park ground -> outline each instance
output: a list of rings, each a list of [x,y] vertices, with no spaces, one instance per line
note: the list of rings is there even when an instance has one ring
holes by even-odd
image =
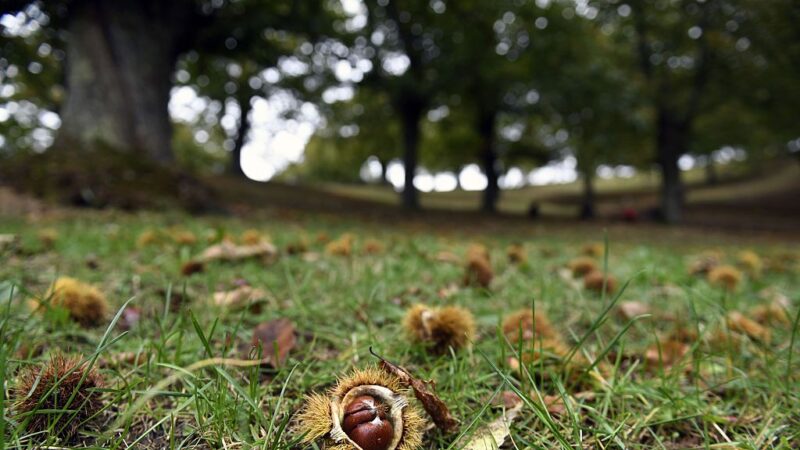
[[[800,242],[789,213],[796,203],[780,204],[777,212],[764,202],[742,199],[751,208],[740,226],[719,227],[707,218],[681,228],[606,220],[582,224],[553,218],[534,221],[507,212],[491,219],[465,212],[441,211],[407,217],[385,205],[338,192],[315,198],[307,188],[279,186],[263,194],[255,184],[242,185],[222,180],[232,207],[226,215],[192,216],[177,212],[92,211],[50,207],[5,191],[0,196],[0,234],[15,237],[0,249],[0,350],[4,385],[2,437],[6,448],[68,445],[27,431],[11,397],[24,369],[42,364],[56,351],[90,359],[105,379],[102,411],[76,435],[72,444],[113,448],[312,448],[297,444],[293,420],[307,394],[324,391],[351,370],[377,363],[368,348],[436,384],[436,390],[461,423],[458,432],[426,431],[423,449],[458,448],[503,414],[500,399],[510,390],[530,397],[512,424],[503,448],[796,448],[800,443],[800,352],[797,338],[800,297]],[[407,308],[418,303],[462,306],[474,314],[478,330],[472,346],[436,356],[408,338],[401,325]],[[73,277],[96,286],[110,302],[110,311],[97,326],[83,328],[56,306],[43,314],[31,312],[27,299],[46,300],[48,287],[59,277]],[[241,343],[250,343],[255,326],[278,319],[289,319],[297,336],[285,360],[268,367],[191,366],[212,357],[246,358]],[[519,309],[530,309],[547,316],[569,352],[518,362],[522,346],[511,345],[500,329],[504,318]],[[227,240],[244,245],[254,242],[271,242],[280,253],[271,258],[208,262],[203,271],[184,276],[186,265],[209,247]],[[617,290],[607,296],[588,289],[567,267],[583,255],[618,279]],[[463,285],[466,256],[477,243],[487,248],[494,276],[488,287]],[[751,189],[765,181],[750,181],[751,190],[731,184],[714,206],[733,215],[730,199],[767,192],[776,200],[788,189]],[[709,258],[732,269],[734,282],[726,287],[691,269]],[[244,305],[215,301],[214,294],[234,291],[244,285],[260,291],[257,303]],[[694,193],[697,209],[721,188],[709,187]],[[510,245],[519,243],[525,262],[512,263],[506,254]],[[124,306],[137,308],[140,319],[114,316]],[[759,227],[758,211],[785,222]]]

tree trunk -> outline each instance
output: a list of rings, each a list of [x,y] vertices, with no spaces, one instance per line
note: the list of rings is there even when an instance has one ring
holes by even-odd
[[[390,182],[388,178],[388,165],[389,161],[380,157],[378,160],[381,166],[380,184],[386,186],[390,185]]]
[[[498,184],[498,160],[495,145],[496,112],[492,111],[479,113],[477,127],[481,142],[480,153],[480,158],[483,170],[487,178],[487,185],[483,192],[481,210],[490,214],[496,212],[500,192]]]
[[[239,177],[245,177],[241,164],[241,152],[246,140],[247,135],[250,129],[250,125],[249,114],[252,108],[249,95],[247,98],[243,98],[239,100],[240,116],[237,129],[237,133],[231,155],[229,170],[230,174]]]
[[[583,184],[584,190],[582,200],[580,215],[580,219],[587,220],[596,218],[595,201],[594,178],[591,170],[588,169],[583,172]]]
[[[719,181],[718,174],[712,157],[709,153],[707,160],[705,168],[706,176],[706,180],[707,184],[712,185],[717,185]]]
[[[678,163],[679,158],[685,153],[687,141],[687,127],[667,111],[661,110],[658,115],[657,130],[657,156],[662,176],[661,199],[661,217],[667,223],[674,224],[680,222],[684,199],[684,188],[681,177],[681,173]]]
[[[172,71],[177,57],[177,48],[182,26],[174,24],[180,16],[178,9],[169,2],[126,0],[111,2],[99,0],[75,1],[68,14],[66,81],[67,97],[61,113],[62,124],[54,145],[55,150],[114,150],[165,164],[174,161],[171,145],[171,125],[168,110]]]
[[[402,194],[402,204],[405,209],[414,210],[419,209],[419,199],[418,192],[414,184],[414,179],[416,172],[418,161],[418,149],[420,130],[420,122],[422,114],[422,107],[414,102],[411,102],[404,107],[402,112],[404,153],[403,158],[405,183]]]

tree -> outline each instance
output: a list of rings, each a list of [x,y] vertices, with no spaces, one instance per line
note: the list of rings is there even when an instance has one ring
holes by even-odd
[[[735,32],[729,24],[741,19],[742,11],[738,5],[722,0],[684,0],[667,3],[637,0],[622,4],[610,1],[590,2],[601,11],[601,29],[614,33],[618,44],[631,50],[627,62],[639,73],[631,76],[631,82],[638,83],[652,110],[652,131],[656,160],[662,174],[661,193],[661,215],[668,224],[680,221],[684,198],[684,190],[678,160],[692,148],[697,119],[728,99],[730,95],[710,96],[710,81],[721,72],[721,55],[736,43]],[[742,58],[751,56],[742,52],[738,57]]]
[[[448,67],[447,58],[453,44],[446,21],[448,17],[438,6],[424,2],[400,2],[396,0],[367,0],[366,4],[367,24],[361,31],[363,39],[358,40],[355,51],[372,61],[373,69],[365,78],[360,88],[387,93],[391,104],[401,124],[405,178],[402,199],[403,206],[408,209],[419,209],[419,200],[414,181],[419,160],[418,152],[421,135],[421,122],[426,112],[435,102],[437,95],[447,86],[448,76],[458,76]]]
[[[54,151],[111,151],[167,164],[175,160],[171,145],[171,126],[167,108],[175,65],[181,55],[192,50],[205,57],[226,57],[238,47],[252,52],[254,48],[271,46],[263,34],[264,28],[284,29],[288,17],[304,18],[303,28],[311,32],[322,30],[328,22],[321,1],[295,2],[264,2],[253,0],[207,2],[196,0],[175,0],[167,2],[156,0],[61,0],[43,2],[9,1],[0,6],[0,14],[23,10],[33,3],[43,10],[49,19],[46,25],[65,32],[67,61],[65,75],[66,98],[61,110],[62,124],[53,147]]]

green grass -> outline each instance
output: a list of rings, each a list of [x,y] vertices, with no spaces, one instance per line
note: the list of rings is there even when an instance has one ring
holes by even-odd
[[[766,302],[759,293],[768,288],[791,297],[790,318],[798,318],[798,269],[796,261],[784,271],[767,270],[759,277],[746,277],[737,292],[728,294],[686,273],[692,256],[710,248],[721,249],[730,263],[745,246],[769,261],[785,254],[798,255],[798,245],[758,240],[745,242],[738,236],[696,234],[650,228],[645,231],[612,230],[609,235],[607,270],[628,286],[616,296],[600,297],[562,279],[558,272],[587,243],[604,241],[605,231],[588,226],[572,229],[488,228],[484,233],[349,221],[313,216],[294,218],[267,216],[249,220],[162,214],[129,215],[111,212],[72,212],[35,219],[0,219],[0,232],[21,235],[19,250],[0,250],[0,377],[4,382],[0,436],[6,448],[33,448],[42,445],[61,445],[52,438],[44,442],[24,429],[9,398],[21,368],[46,361],[48,353],[59,351],[80,355],[97,365],[124,351],[148,354],[146,363],[101,367],[106,383],[103,412],[80,435],[82,445],[110,448],[302,448],[291,428],[291,418],[302,406],[303,395],[326,389],[351,369],[377,363],[368,348],[430,380],[463,426],[457,435],[444,435],[433,429],[425,434],[425,449],[460,448],[456,436],[471,434],[502,414],[489,400],[507,389],[529,396],[504,448],[796,448],[800,441],[800,387],[797,324],[771,327],[771,343],[731,339],[724,345],[710,347],[707,339],[720,327],[728,310],[743,311]],[[57,276],[71,276],[95,284],[105,292],[116,312],[127,302],[142,309],[145,318],[130,332],[120,332],[110,314],[105,326],[84,330],[56,311],[44,315],[32,314],[24,303],[29,296],[41,296]],[[480,335],[471,349],[435,357],[404,338],[400,325],[406,308],[418,302],[462,305],[475,313]],[[534,306],[547,314],[572,349],[571,359],[595,364],[603,377],[595,377],[562,361],[528,363],[520,374],[509,368],[507,359],[525,348],[509,345],[498,326],[506,314]],[[238,235],[247,228],[257,228],[282,248],[305,237],[318,258],[283,255],[271,266],[255,261],[210,264],[203,273],[183,278],[179,266],[207,247],[206,236]],[[235,344],[250,341],[254,325],[274,318],[289,318],[300,336],[285,365],[276,370],[213,363],[212,358],[241,358]],[[461,287],[445,300],[440,292],[463,278],[462,266],[434,261],[439,250],[463,254],[470,243],[479,241],[491,248],[495,277],[491,290]],[[669,333],[678,323],[699,333],[682,370],[646,369],[641,357],[657,336]],[[232,287],[241,278],[270,294],[261,312],[223,310],[213,305],[212,293]],[[137,247],[137,238],[146,230],[168,231],[172,227],[189,230],[199,238],[195,245],[161,244]],[[349,231],[357,237],[352,257],[327,256],[315,237],[322,231],[332,238]],[[633,299],[651,306],[651,316],[629,321],[619,318],[616,303]],[[555,415],[540,406],[534,393],[575,397],[564,414]],[[524,242],[530,261],[521,268],[506,263],[505,247],[513,241]],[[191,299],[180,311],[170,311],[163,291],[183,292]],[[367,237],[381,240],[387,249],[382,255],[364,255],[360,249]],[[59,237],[50,249],[36,237],[42,229],[55,229]]]

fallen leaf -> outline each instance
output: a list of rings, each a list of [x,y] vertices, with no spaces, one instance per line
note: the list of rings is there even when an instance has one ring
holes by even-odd
[[[414,377],[404,368],[389,362],[375,353],[370,348],[370,352],[381,361],[380,368],[389,374],[395,376],[404,384],[412,388],[416,397],[430,416],[437,427],[447,433],[455,431],[458,426],[458,422],[450,413],[446,404],[434,393],[430,382],[424,382]]]
[[[205,269],[205,263],[198,261],[188,261],[181,266],[181,274],[184,276],[190,276],[196,273],[202,273]]]
[[[447,263],[458,264],[461,262],[461,258],[456,254],[452,252],[448,251],[440,251],[435,255],[434,260],[438,262]]]
[[[248,285],[243,285],[229,291],[223,291],[214,293],[213,298],[216,305],[228,308],[235,309],[246,306],[256,301],[265,299],[267,296],[266,292],[260,289],[254,288]]]
[[[618,308],[618,312],[619,316],[626,320],[630,320],[638,316],[641,316],[650,313],[650,307],[646,304],[639,301],[627,301],[619,304]]]
[[[726,320],[728,327],[733,331],[745,334],[751,338],[763,342],[768,343],[771,338],[771,331],[753,320],[748,318],[741,313],[736,311],[732,311],[727,315]]]
[[[522,408],[523,404],[522,400],[515,395],[517,401],[509,407],[507,404],[501,416],[477,431],[471,440],[465,444],[462,448],[466,450],[495,450],[500,448],[508,437],[510,433],[510,425],[515,420]],[[506,398],[510,400],[513,398],[508,395]]]
[[[268,364],[274,367],[279,367],[284,363],[289,353],[296,346],[296,337],[295,328],[292,322],[284,318],[261,323],[253,330],[252,346],[256,351],[260,351],[262,364]]]
[[[141,311],[138,307],[132,306],[128,306],[123,310],[120,318],[116,325],[122,330],[125,331],[130,330],[136,327],[141,318]]]
[[[125,365],[140,366],[146,364],[150,356],[147,352],[122,352],[120,353],[116,353],[106,358],[102,358],[98,361],[98,365],[102,368],[116,367],[118,366]]]
[[[320,253],[316,252],[306,252],[302,254],[302,258],[304,262],[313,263],[319,261],[321,257]]]
[[[649,367],[654,368],[661,366],[666,369],[671,367],[680,362],[689,351],[689,347],[686,343],[675,340],[668,340],[655,344],[648,348],[645,353],[645,359]]]
[[[19,236],[12,234],[0,234],[0,250],[5,250],[3,249],[14,247],[19,241]]]
[[[438,290],[438,294],[439,298],[443,299],[447,299],[459,292],[460,288],[457,283],[451,283],[443,287]]]
[[[278,250],[273,244],[266,242],[262,242],[251,245],[237,245],[228,241],[225,241],[208,247],[195,261],[202,263],[206,263],[214,261],[236,261],[253,258],[259,258],[266,263],[274,262],[278,255]]]

